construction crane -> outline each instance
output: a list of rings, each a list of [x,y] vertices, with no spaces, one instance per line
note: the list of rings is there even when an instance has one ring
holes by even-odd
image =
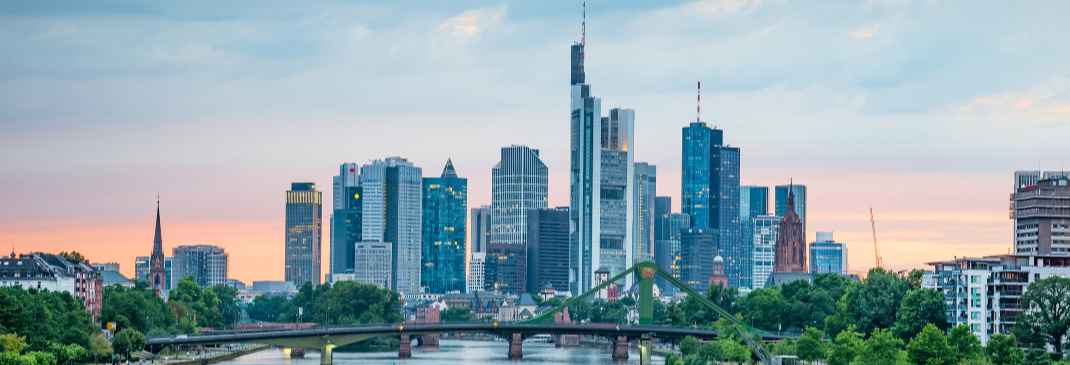
[[[875,227],[875,222],[872,208],[870,208],[871,220],[871,224],[873,237],[875,254],[876,260],[876,267],[883,268],[882,263],[882,259],[880,255],[878,246],[877,241]]]

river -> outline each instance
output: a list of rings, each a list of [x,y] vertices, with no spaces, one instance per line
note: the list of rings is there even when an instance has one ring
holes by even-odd
[[[627,362],[613,362],[611,355],[611,348],[580,347],[574,348],[556,348],[552,343],[534,342],[523,342],[524,358],[520,361],[509,361],[508,356],[508,341],[467,341],[442,339],[439,349],[426,349],[413,346],[411,359],[398,359],[396,350],[387,352],[334,352],[333,361],[335,365],[393,364],[400,365],[457,365],[480,364],[498,365],[545,364],[561,365],[570,364],[609,364],[618,365],[639,363],[639,355],[633,347]],[[318,352],[307,351],[306,357],[290,359],[279,350],[267,350],[219,363],[223,365],[318,365],[320,360]],[[657,355],[652,360],[652,364],[662,364],[665,360]]]

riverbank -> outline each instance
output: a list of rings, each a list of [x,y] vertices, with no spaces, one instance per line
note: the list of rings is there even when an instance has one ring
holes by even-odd
[[[269,345],[257,345],[239,350],[193,359],[182,359],[166,362],[166,364],[173,365],[203,365],[214,364],[220,362],[232,360],[238,357],[265,350],[273,347]]]

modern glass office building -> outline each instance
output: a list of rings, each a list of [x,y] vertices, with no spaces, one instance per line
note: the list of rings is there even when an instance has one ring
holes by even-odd
[[[754,233],[752,237],[753,243],[753,271],[752,289],[764,288],[769,275],[773,272],[775,264],[775,246],[779,228],[780,218],[773,215],[761,215],[754,218]]]
[[[845,244],[834,242],[832,232],[816,232],[817,240],[810,244],[809,248],[810,260],[810,273],[828,273],[845,274],[847,271],[847,249]]]
[[[467,206],[467,179],[458,177],[451,160],[448,160],[440,178],[423,178],[423,210],[421,264],[421,285],[428,288],[430,293],[446,293],[452,291],[466,291],[465,277]]]
[[[285,280],[293,283],[298,287],[308,282],[318,286],[321,281],[320,271],[321,261],[321,235],[322,193],[315,190],[315,182],[293,182],[290,190],[286,192],[285,249]]]
[[[655,241],[655,262],[658,266],[667,271],[677,279],[681,279],[681,274],[680,267],[683,253],[681,247],[681,232],[691,227],[689,215],[678,213],[669,213],[664,215],[660,223],[658,230],[662,235],[659,239]],[[655,282],[665,295],[670,295],[674,293],[678,290],[666,280],[662,278],[658,277]]]
[[[331,274],[352,273],[354,269],[354,248],[356,244],[362,241],[362,195],[359,167],[356,163],[343,163],[339,169],[339,175],[333,177],[333,208],[330,223],[330,264],[329,269]]]
[[[529,240],[528,211],[546,209],[548,205],[548,169],[539,157],[539,150],[519,145],[501,148],[500,160],[492,170],[491,236],[486,248],[483,276],[487,290],[497,290],[505,292],[520,293],[527,289],[527,263],[526,250]],[[488,250],[492,247],[498,247],[493,252]]]
[[[683,128],[682,139],[682,171],[681,212],[691,216],[693,228],[712,228],[717,236],[718,254],[724,259],[725,271],[730,286],[740,287],[745,278],[752,248],[749,242],[742,242],[740,231],[740,148],[726,146],[723,142],[723,131],[708,126],[702,122],[694,122]]]
[[[740,229],[742,249],[745,250],[742,256],[740,282],[740,287],[750,288],[754,288],[754,259],[753,255],[747,255],[746,250],[754,251],[754,245],[755,226],[754,221],[757,216],[768,215],[769,188],[760,186],[740,186]]]
[[[569,218],[568,207],[559,207],[554,209],[529,210],[527,220],[528,228],[527,263],[527,293],[537,293],[548,284],[556,291],[569,291]]]
[[[632,247],[633,261],[653,261],[654,253],[653,245],[654,239],[655,202],[656,198],[656,166],[643,162],[636,162],[634,166],[634,171],[633,222]]]
[[[206,245],[197,245],[193,246],[178,246],[173,248],[173,272],[177,279],[173,281],[172,285],[177,286],[180,279],[189,275],[193,276],[195,282],[203,288],[226,283],[228,273],[228,254],[221,247]]]
[[[805,185],[792,184],[786,185],[779,185],[775,187],[775,215],[780,217],[784,216],[787,210],[788,192],[791,189],[794,201],[794,209],[802,224],[803,236],[805,239],[806,229],[806,195],[807,189]]]
[[[422,169],[402,157],[389,157],[383,160],[376,160],[362,166],[361,170],[362,186],[362,238],[364,242],[389,242],[393,244],[393,260],[390,289],[406,294],[420,293],[422,221],[422,192],[423,188]]]

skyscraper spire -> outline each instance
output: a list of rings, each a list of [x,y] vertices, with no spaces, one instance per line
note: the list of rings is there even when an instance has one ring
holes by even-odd
[[[583,13],[581,35],[581,45],[585,45],[585,13],[586,1],[584,0],[583,3]]]
[[[701,81],[698,81],[697,88],[697,97],[696,118],[696,122],[700,122],[700,116],[701,94]]]

